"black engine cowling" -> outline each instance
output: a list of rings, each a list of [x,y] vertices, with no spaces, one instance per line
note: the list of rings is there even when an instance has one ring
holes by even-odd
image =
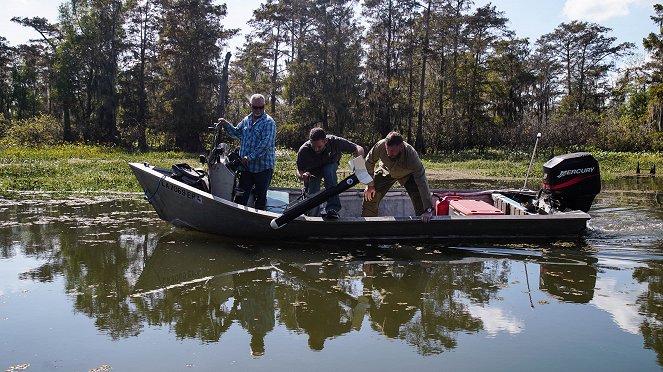
[[[554,201],[560,205],[555,206],[562,211],[567,209],[588,212],[596,195],[600,192],[601,187],[599,166],[598,162],[590,153],[584,152],[578,152],[576,153],[564,154],[555,157],[546,162],[543,166],[543,178],[542,193],[546,194]]]

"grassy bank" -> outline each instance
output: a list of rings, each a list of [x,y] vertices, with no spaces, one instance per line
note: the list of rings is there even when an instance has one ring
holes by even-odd
[[[128,192],[142,192],[127,162],[145,162],[167,168],[176,163],[188,163],[193,166],[199,166],[197,154],[170,152],[131,153],[111,148],[83,145],[64,145],[41,148],[8,147],[0,149],[0,192],[5,193],[16,191],[36,191],[59,192],[85,191],[98,192],[105,191]],[[425,156],[423,160],[430,180],[475,179],[522,179],[527,171],[530,154],[509,152],[502,150],[470,151],[454,154]],[[599,151],[592,151],[599,161],[604,180],[626,175],[634,175],[639,160],[643,169],[649,169],[652,164],[663,165],[663,154],[610,153]],[[296,155],[294,151],[278,149],[277,154],[277,165],[273,185],[285,187],[300,187],[294,176]],[[541,168],[547,157],[542,155],[535,160],[532,170],[532,177],[540,178]],[[339,170],[347,170],[347,155]]]

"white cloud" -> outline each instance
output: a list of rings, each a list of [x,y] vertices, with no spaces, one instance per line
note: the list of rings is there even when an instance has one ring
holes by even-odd
[[[640,326],[644,320],[644,315],[640,314],[637,303],[637,299],[645,294],[647,290],[647,283],[637,283],[634,281],[627,283],[621,283],[617,277],[598,277],[595,287],[595,293],[591,303],[597,307],[611,314],[613,321],[623,330],[632,334],[640,334]]]
[[[471,304],[468,304],[468,312],[474,317],[480,318],[482,320],[484,329],[487,333],[489,337],[495,337],[500,332],[506,332],[510,334],[517,334],[522,332],[525,327],[523,322],[512,315],[499,308],[479,306]]]
[[[563,9],[564,15],[571,20],[585,20],[595,22],[599,22],[618,17],[628,16],[630,13],[630,7],[639,3],[643,3],[643,0],[566,0]]]

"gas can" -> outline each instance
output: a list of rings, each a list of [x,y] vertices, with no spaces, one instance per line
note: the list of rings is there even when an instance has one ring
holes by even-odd
[[[436,217],[437,216],[448,215],[449,213],[449,202],[452,200],[460,200],[461,198],[460,196],[452,195],[447,195],[442,198],[437,200],[435,204]]]

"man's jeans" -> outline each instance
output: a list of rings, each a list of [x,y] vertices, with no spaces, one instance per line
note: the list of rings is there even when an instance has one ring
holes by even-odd
[[[338,163],[332,163],[330,164],[323,165],[319,174],[315,174],[316,177],[312,177],[309,179],[308,190],[308,194],[312,195],[320,191],[321,181],[323,177],[326,190],[337,185],[337,175]],[[338,195],[337,195],[327,199],[326,209],[327,211],[331,210],[340,211],[341,207],[340,199]],[[313,208],[308,215],[319,215],[319,208]]]
[[[235,202],[239,204],[246,205],[253,189],[253,191],[255,198],[254,208],[264,210],[266,206],[267,195],[267,191],[272,179],[273,169],[269,169],[257,173],[253,173],[246,171],[241,171],[239,179],[238,188],[244,191],[242,195],[237,195],[235,198]]]

